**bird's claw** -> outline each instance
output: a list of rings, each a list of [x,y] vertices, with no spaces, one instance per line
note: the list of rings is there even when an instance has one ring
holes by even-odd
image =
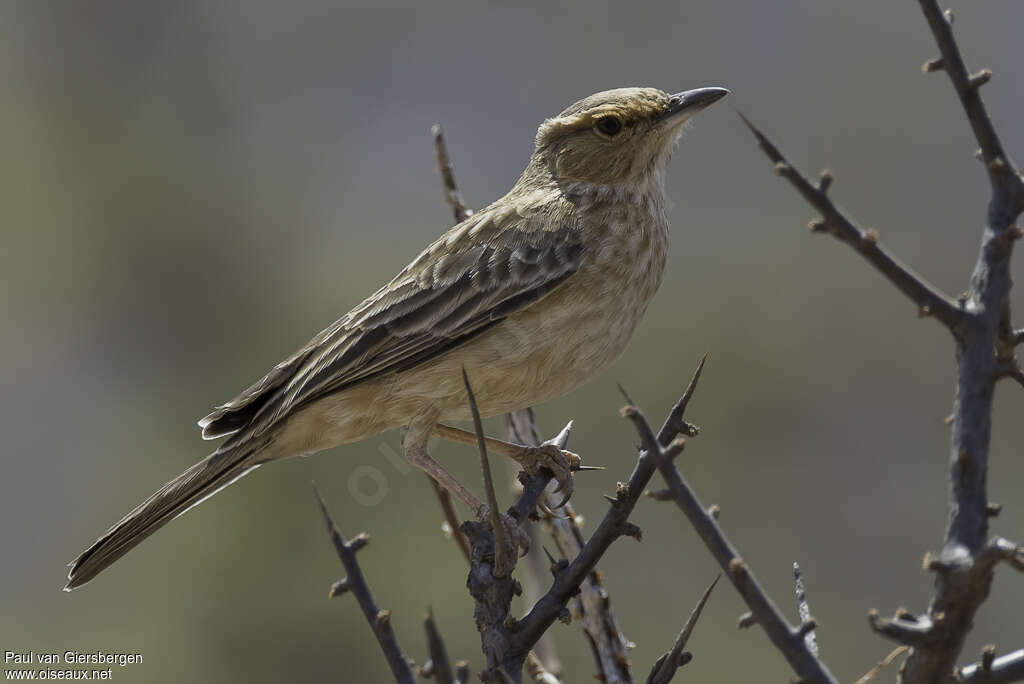
[[[573,452],[561,449],[552,444],[534,447],[522,447],[516,459],[525,471],[532,475],[537,473],[540,468],[547,468],[552,472],[557,485],[553,492],[564,492],[562,501],[553,508],[561,508],[570,498],[573,492],[572,470],[580,468],[581,460],[580,456]]]

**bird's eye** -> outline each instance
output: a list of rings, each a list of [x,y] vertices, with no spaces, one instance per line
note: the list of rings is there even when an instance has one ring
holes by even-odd
[[[596,127],[601,133],[610,137],[617,135],[622,130],[623,125],[620,119],[615,116],[607,116],[600,119],[596,122]]]

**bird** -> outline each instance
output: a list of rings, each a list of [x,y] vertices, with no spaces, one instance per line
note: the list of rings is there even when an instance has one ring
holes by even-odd
[[[666,165],[689,119],[730,92],[721,87],[702,87],[672,94],[649,86],[607,90],[585,97],[539,125],[527,167],[506,195],[460,222],[439,237],[387,283],[235,397],[199,421],[204,439],[227,438],[213,452],[159,489],[109,529],[70,564],[66,592],[89,581],[161,527],[264,463],[312,453],[401,427],[404,456],[482,519],[486,506],[428,454],[430,436],[476,445],[475,434],[443,423],[471,418],[462,372],[470,375],[480,414],[487,417],[536,405],[576,389],[620,356],[662,281],[667,259],[669,230],[665,184]],[[571,487],[571,473],[580,457],[554,446],[530,447],[487,439],[488,450],[514,458],[527,469],[550,467],[561,487]]]

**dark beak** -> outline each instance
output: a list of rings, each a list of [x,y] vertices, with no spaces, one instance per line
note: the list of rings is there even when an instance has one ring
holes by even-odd
[[[731,91],[720,87],[706,87],[681,92],[671,96],[669,110],[663,115],[663,119],[684,121],[694,114],[704,109],[727,95]]]

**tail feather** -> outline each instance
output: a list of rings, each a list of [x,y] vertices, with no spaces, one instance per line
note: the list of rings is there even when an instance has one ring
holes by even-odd
[[[219,450],[167,483],[119,521],[71,563],[65,591],[69,591],[87,582],[168,522],[218,492],[258,466],[251,457],[255,450],[247,444],[238,447]]]

